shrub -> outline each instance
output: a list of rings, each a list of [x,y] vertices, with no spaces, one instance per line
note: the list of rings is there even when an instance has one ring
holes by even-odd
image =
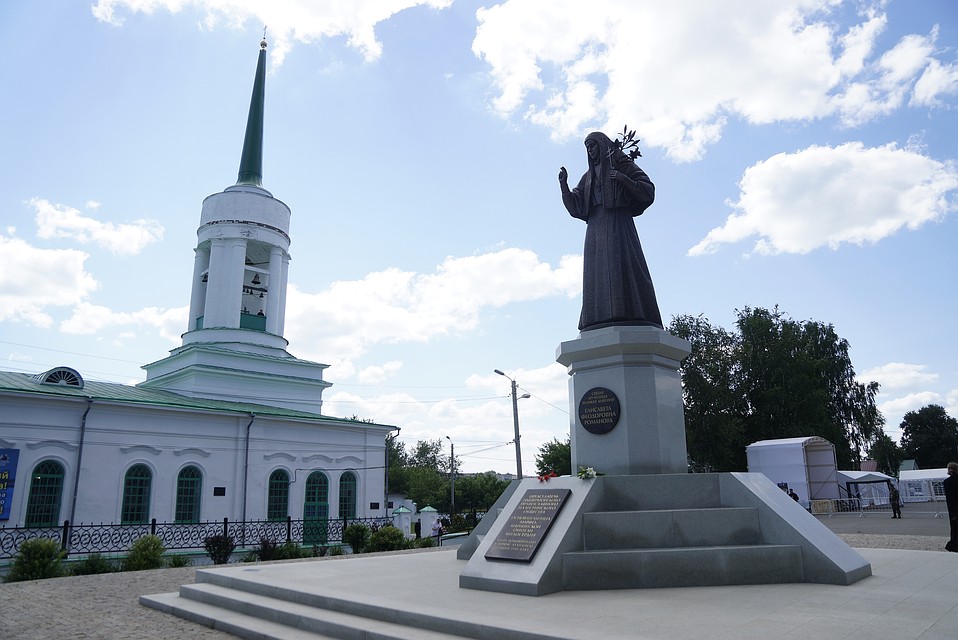
[[[214,535],[204,539],[204,548],[215,565],[227,564],[236,546],[232,537],[227,535]]]
[[[100,554],[95,553],[80,561],[73,564],[70,570],[71,574],[76,576],[83,575],[90,575],[110,573],[117,570],[112,560],[106,558]]]
[[[152,535],[148,535],[140,538],[133,543],[127,557],[122,561],[122,569],[125,571],[133,571],[155,569],[163,567],[163,555],[165,551],[162,541],[159,537]]]
[[[347,526],[343,533],[343,542],[349,545],[354,554],[361,554],[369,544],[371,537],[371,532],[369,527],[363,524],[357,523]]]
[[[177,568],[188,567],[192,565],[192,559],[186,555],[172,555],[167,557],[167,566],[171,568]]]
[[[22,543],[6,578],[6,582],[13,582],[58,577],[64,574],[61,563],[66,554],[61,548],[58,541],[49,539],[31,539]]]
[[[275,559],[296,559],[306,557],[302,548],[296,543],[292,542],[288,542],[277,548]]]
[[[278,555],[279,551],[276,543],[268,538],[261,538],[259,547],[252,552],[259,561],[266,561],[278,559]]]
[[[435,547],[436,545],[435,539],[431,537],[427,537],[425,538],[415,539],[410,542],[410,548],[428,548]]]
[[[340,545],[336,545],[329,548],[329,556],[341,556],[345,554],[343,547]]]
[[[402,531],[394,526],[387,524],[371,535],[369,547],[369,551],[387,551],[400,550],[406,548],[406,538]]]

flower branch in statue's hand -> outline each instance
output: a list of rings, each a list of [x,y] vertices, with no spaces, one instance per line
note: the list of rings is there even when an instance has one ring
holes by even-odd
[[[635,137],[635,131],[630,129],[625,125],[622,132],[612,142],[612,146],[610,152],[611,167],[615,166],[614,160],[616,151],[621,152],[632,161],[642,156],[638,144],[641,140]]]

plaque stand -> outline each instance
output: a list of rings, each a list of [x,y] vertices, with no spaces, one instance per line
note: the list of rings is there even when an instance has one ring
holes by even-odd
[[[681,379],[678,370],[682,360],[691,352],[689,342],[658,328],[647,326],[614,326],[580,333],[579,338],[559,344],[556,357],[558,362],[566,366],[570,375],[571,442],[573,474],[581,465],[609,475],[624,475],[686,473],[688,467]]]

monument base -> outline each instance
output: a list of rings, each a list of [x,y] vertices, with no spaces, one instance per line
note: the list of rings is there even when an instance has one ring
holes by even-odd
[[[561,343],[555,356],[558,362],[566,366],[570,375],[571,441],[573,473],[581,466],[609,475],[632,475],[666,473],[685,473],[688,467],[681,378],[678,370],[681,362],[691,351],[689,342],[658,328],[649,326],[616,326],[582,332],[577,339]]]
[[[852,584],[872,574],[871,565],[761,473],[687,474],[600,477],[588,480],[562,476],[543,483],[530,479],[520,481],[501,509],[491,510],[483,519],[484,533],[473,532],[459,557],[469,561],[459,577],[459,587],[532,596],[565,591],[793,583]],[[561,504],[552,494],[564,495]]]

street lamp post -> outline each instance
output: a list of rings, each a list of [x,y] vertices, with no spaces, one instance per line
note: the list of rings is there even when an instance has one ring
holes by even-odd
[[[449,436],[445,436],[450,442],[450,458],[451,480],[451,496],[450,518],[455,512],[455,467],[454,444]]]
[[[517,401],[519,397],[524,398],[529,398],[530,394],[525,394],[517,397],[517,384],[515,380],[508,376],[497,368],[493,372],[510,380],[511,384],[511,394],[513,407],[514,427],[514,440],[516,453],[517,477],[523,479],[522,469],[519,426],[518,411],[518,405]]]

